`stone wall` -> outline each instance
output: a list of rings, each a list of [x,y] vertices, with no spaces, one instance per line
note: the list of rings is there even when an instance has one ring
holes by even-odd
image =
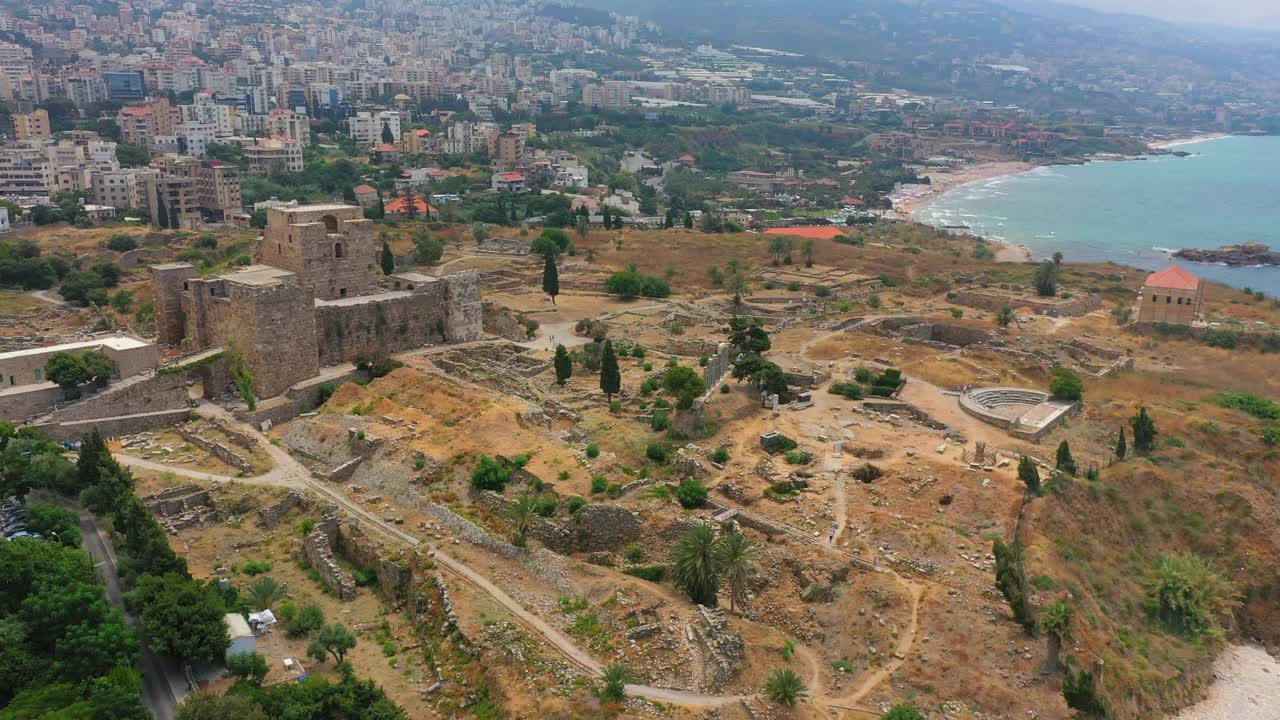
[[[698,647],[701,652],[706,670],[708,689],[714,690],[724,687],[736,677],[742,665],[745,653],[745,644],[741,633],[731,633],[724,610],[720,608],[708,608],[697,604],[695,622],[690,625]]]
[[[332,535],[324,529],[318,527],[303,538],[302,553],[309,565],[319,573],[323,582],[332,589],[339,600],[349,601],[355,598],[356,588],[354,578],[338,564],[333,554]],[[337,524],[333,523],[333,533],[337,533]]]
[[[444,278],[448,288],[447,296],[449,308],[447,323],[447,337],[450,342],[467,342],[482,339],[484,335],[480,280],[477,272],[473,270],[452,274]]]
[[[279,501],[270,505],[260,508],[258,512],[258,524],[267,529],[275,528],[289,512],[296,508],[310,506],[310,502],[306,496],[295,490],[291,490]]]
[[[84,434],[96,430],[105,437],[118,437],[169,426],[189,419],[191,412],[189,408],[70,422],[53,422],[42,424],[36,426],[46,438],[56,441],[78,439]]]
[[[55,422],[71,422],[184,408],[188,407],[188,397],[184,378],[180,375],[165,375],[157,374],[150,376],[136,376],[113,383],[98,393],[67,405],[51,413],[47,420]]]
[[[316,331],[319,337],[320,364],[326,366],[349,362],[362,355],[390,354],[423,346],[428,343],[442,343],[447,341],[447,287],[441,281],[420,286],[413,291],[398,291],[339,301],[316,302],[315,313]]]
[[[1016,308],[1026,308],[1034,313],[1055,317],[1079,316],[1102,308],[1101,298],[1096,295],[1079,295],[1068,299],[1054,298],[1040,298],[1030,295],[1031,290],[1025,287],[1005,285],[996,289],[968,288],[951,291],[947,295],[948,302],[994,312],[1006,305]]]
[[[530,536],[544,546],[560,554],[570,554],[576,552],[594,552],[614,550],[639,539],[642,534],[642,525],[636,514],[621,506],[605,504],[588,504],[563,523],[540,517],[535,517],[530,527]],[[484,491],[476,495],[474,499],[476,505],[498,516],[507,516],[515,502],[492,491]]]
[[[157,331],[157,340],[158,344],[175,346],[181,343],[185,336],[186,324],[181,298],[188,280],[199,276],[198,270],[188,263],[171,263],[150,267]]]
[[[523,342],[527,340],[527,332],[514,313],[509,309],[490,301],[483,301],[482,306],[482,326],[483,332],[517,342]]]
[[[392,555],[378,542],[365,533],[356,523],[339,523],[337,538],[337,552],[361,570],[372,570],[376,575],[380,588],[386,597],[398,601],[407,599],[412,580],[411,564],[398,554]]]
[[[252,474],[254,470],[252,463],[247,459],[226,445],[214,439],[203,436],[196,430],[182,424],[175,426],[175,432],[184,439],[209,453],[218,460],[237,469],[245,475]]]

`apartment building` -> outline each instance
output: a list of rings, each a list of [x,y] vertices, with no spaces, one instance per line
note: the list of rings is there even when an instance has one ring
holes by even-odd
[[[302,145],[295,141],[272,138],[261,140],[244,148],[243,154],[251,169],[264,173],[287,172],[291,173],[302,172],[304,168]]]
[[[166,175],[160,175],[157,184],[157,203],[152,214],[153,224],[176,229],[197,229],[201,222],[201,215],[198,203],[196,179]]]
[[[28,197],[49,196],[55,189],[55,179],[53,169],[43,147],[26,145],[0,148],[0,196],[11,197]]]
[[[120,127],[122,140],[127,143],[145,146],[149,147],[153,138],[159,135],[155,113],[151,108],[130,106],[121,108],[117,115],[117,122]]]
[[[628,109],[631,104],[631,88],[629,83],[621,81],[609,81],[601,84],[588,84],[583,87],[583,104],[589,107],[618,111]]]
[[[157,182],[161,174],[159,170],[132,168],[94,173],[92,180],[92,197],[96,204],[122,208],[134,208],[148,211],[149,216],[154,218],[157,192]]]
[[[12,118],[14,126],[15,137],[18,142],[42,142],[52,138],[49,116],[46,110],[39,109],[30,113],[22,114],[14,114]]]
[[[389,129],[392,136],[392,144],[399,144],[401,135],[401,120],[402,116],[400,112],[387,110],[378,112],[358,112],[355,116],[348,118],[349,132],[355,142],[362,147],[376,145],[383,142],[382,135],[384,127]]]
[[[228,213],[237,213],[242,210],[241,179],[239,169],[221,161],[200,159],[179,155],[164,155],[153,160],[151,166],[163,174],[193,179],[196,185],[196,203],[203,216],[211,221],[222,222]]]
[[[502,167],[509,168],[513,167],[521,161],[525,150],[525,135],[512,132],[503,132],[493,136],[489,151],[492,162]]]

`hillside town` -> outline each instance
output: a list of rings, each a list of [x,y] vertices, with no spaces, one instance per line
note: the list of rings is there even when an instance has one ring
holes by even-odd
[[[1144,74],[1117,60],[1108,74],[1078,73],[1016,53],[951,62],[953,83],[911,86],[897,68],[740,44],[695,42],[649,18],[537,2],[247,3],[132,0],[0,7],[0,687],[0,718],[359,720],[590,718],[941,720],[1227,717],[1178,714],[1219,691],[1228,661],[1266,673],[1280,647],[1280,374],[1280,302],[1262,290],[1220,284],[1173,255],[1154,270],[1052,254],[913,220],[913,207],[967,183],[1059,164],[1193,160],[1178,138],[1271,132],[1276,110],[1266,77],[1204,85],[1186,64]]]

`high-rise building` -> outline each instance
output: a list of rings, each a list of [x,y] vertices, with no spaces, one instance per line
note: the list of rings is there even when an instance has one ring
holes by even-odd
[[[30,113],[24,114],[16,114],[12,115],[16,139],[20,142],[43,142],[52,138],[48,112],[43,109],[37,109]]]
[[[146,87],[143,72],[139,70],[132,70],[128,71],[108,71],[103,74],[107,89],[107,94],[111,99],[127,101],[144,99],[146,95]]]

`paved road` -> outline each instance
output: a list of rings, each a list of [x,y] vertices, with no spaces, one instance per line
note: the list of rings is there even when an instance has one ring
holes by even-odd
[[[175,693],[174,688],[185,688],[185,681],[173,664],[153,654],[143,641],[139,666],[142,677],[142,694],[145,702],[155,720],[173,720],[176,706],[185,692]],[[84,547],[88,551],[105,583],[108,600],[123,611],[128,624],[141,633],[141,624],[125,608],[118,577],[117,561],[111,543],[98,526],[94,517],[86,511],[75,507],[78,512]],[[178,683],[174,685],[172,678],[177,678]]]

